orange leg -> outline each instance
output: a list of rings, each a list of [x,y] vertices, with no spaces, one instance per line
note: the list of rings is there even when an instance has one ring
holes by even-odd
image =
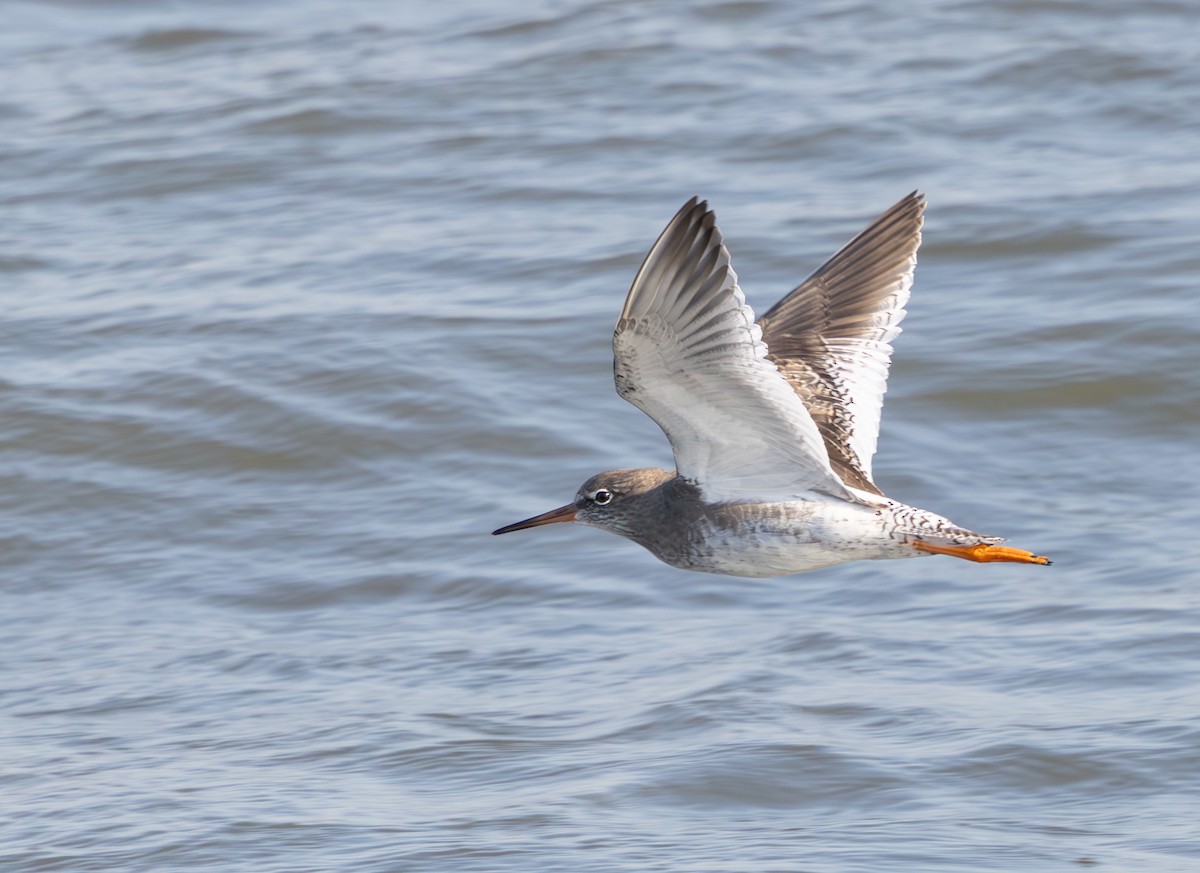
[[[1024,550],[1003,546],[980,544],[965,546],[937,546],[918,539],[911,544],[918,550],[939,554],[944,554],[980,563],[995,562],[1014,562],[1045,565],[1052,563],[1049,559]]]

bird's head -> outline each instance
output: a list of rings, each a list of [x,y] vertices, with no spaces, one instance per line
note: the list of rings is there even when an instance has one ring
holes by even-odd
[[[495,530],[494,535],[560,522],[576,522],[610,531],[623,536],[632,536],[652,510],[645,498],[664,483],[676,477],[674,472],[652,468],[638,468],[604,472],[591,477],[580,488],[571,503],[550,511]]]

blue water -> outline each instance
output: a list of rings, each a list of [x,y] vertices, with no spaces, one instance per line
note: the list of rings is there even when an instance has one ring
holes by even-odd
[[[1192,3],[919,2],[893,8],[842,2],[419,4],[415,3],[6,2],[0,80],[0,861],[3,871],[907,871],[1200,870],[1200,548],[1196,543],[1200,322],[1194,301],[1200,264],[1200,89]],[[588,475],[618,466],[671,465],[662,433],[612,391],[609,341],[625,291],[648,246],[684,199],[698,193],[715,207],[749,301],[761,313],[877,213],[915,187],[930,198],[914,296],[896,351],[875,472],[888,494],[1055,558],[1053,568],[971,564],[946,558],[856,565],[766,581],[676,571],[617,537],[565,525],[492,539],[492,528],[565,503]]]

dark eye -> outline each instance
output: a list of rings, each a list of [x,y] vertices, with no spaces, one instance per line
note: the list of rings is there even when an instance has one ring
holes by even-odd
[[[592,499],[595,504],[603,506],[609,504],[612,500],[614,495],[610,490],[601,488],[596,491],[592,496]]]

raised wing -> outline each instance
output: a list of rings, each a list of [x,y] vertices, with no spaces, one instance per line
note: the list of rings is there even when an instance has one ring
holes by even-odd
[[[925,206],[924,196],[914,192],[886,211],[759,320],[769,359],[779,368],[811,415],[823,439],[833,469],[848,486],[882,495],[871,479],[871,461],[876,449],[881,411],[892,351],[891,341],[898,335],[911,289]]]
[[[730,264],[729,255],[708,205],[693,198],[677,213],[651,249],[631,287],[614,335],[614,373],[618,394],[644,411],[663,429],[673,449],[678,473],[698,485],[709,500],[790,496],[813,488],[853,500],[831,468],[823,438],[800,398],[767,357],[767,349]]]

